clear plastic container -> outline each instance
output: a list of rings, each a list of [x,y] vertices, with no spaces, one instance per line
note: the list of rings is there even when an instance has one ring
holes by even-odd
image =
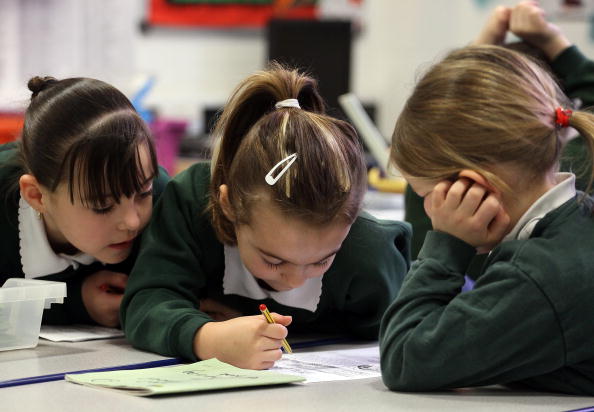
[[[6,281],[0,290],[0,351],[35,347],[38,343],[43,310],[49,308],[52,303],[62,303],[66,294],[66,284],[62,282],[47,281],[32,279],[11,278]]]

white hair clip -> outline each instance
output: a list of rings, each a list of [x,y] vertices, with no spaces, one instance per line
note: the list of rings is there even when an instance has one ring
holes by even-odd
[[[281,178],[295,161],[297,157],[297,153],[295,153],[288,156],[280,161],[269,171],[265,177],[266,183],[272,186]],[[272,176],[274,171],[285,163],[287,163],[283,169],[274,177]]]
[[[297,99],[291,98],[290,99],[286,99],[281,101],[278,101],[275,105],[275,109],[277,109],[287,107],[297,108],[299,109],[301,108]]]

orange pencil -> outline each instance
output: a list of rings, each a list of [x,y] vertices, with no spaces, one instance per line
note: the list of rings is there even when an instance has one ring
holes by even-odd
[[[259,308],[266,320],[269,324],[274,324],[276,323],[272,317],[270,313],[265,304],[261,304]],[[292,350],[289,344],[286,339],[282,339],[282,346],[284,349],[286,353],[292,353]]]

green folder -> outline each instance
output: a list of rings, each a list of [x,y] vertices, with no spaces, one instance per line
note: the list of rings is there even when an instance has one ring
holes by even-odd
[[[249,370],[238,368],[215,359],[185,365],[160,367],[136,370],[127,370],[78,374],[66,374],[65,379],[71,382],[91,387],[107,389],[138,396],[147,396],[176,393],[214,390],[253,386],[276,385],[305,381],[304,377],[264,371]]]

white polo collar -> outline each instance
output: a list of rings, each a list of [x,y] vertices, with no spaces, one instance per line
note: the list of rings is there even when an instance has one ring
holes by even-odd
[[[21,197],[19,201],[18,220],[21,263],[23,272],[26,278],[35,278],[62,272],[70,266],[77,270],[79,265],[87,265],[97,261],[94,257],[83,253],[79,253],[75,255],[57,254],[54,252],[49,243],[43,222],[37,216],[37,212]]]
[[[223,294],[234,294],[257,300],[261,300],[270,298],[283,305],[307,310],[314,313],[319,303],[322,290],[322,277],[308,278],[302,286],[286,291],[271,291],[263,288],[258,284],[256,279],[246,268],[241,260],[238,248],[224,245],[225,267],[223,281]]]
[[[557,184],[538,199],[522,216],[511,231],[504,237],[503,241],[528,239],[538,222],[548,213],[556,209],[569,200],[575,197],[576,193],[575,184],[575,175],[571,173],[556,173],[555,177]]]

